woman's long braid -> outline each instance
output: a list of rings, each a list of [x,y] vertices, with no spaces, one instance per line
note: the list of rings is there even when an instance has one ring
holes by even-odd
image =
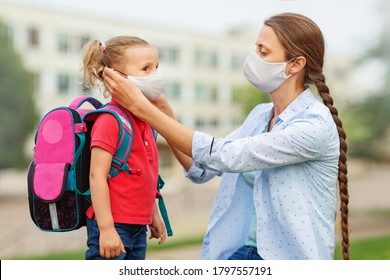
[[[344,130],[342,126],[342,122],[338,116],[338,111],[333,105],[333,99],[329,93],[329,89],[325,83],[325,78],[322,73],[315,79],[314,79],[318,92],[324,103],[329,109],[332,115],[334,121],[337,126],[340,142],[340,146],[339,167],[338,174],[340,197],[341,226],[342,236],[342,254],[344,260],[349,260],[349,237],[348,208],[349,198],[348,189],[347,166],[347,150],[346,135]]]

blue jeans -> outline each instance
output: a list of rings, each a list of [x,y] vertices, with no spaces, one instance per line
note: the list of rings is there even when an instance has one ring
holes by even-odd
[[[248,246],[243,246],[239,248],[227,259],[230,260],[263,260],[263,258],[258,254],[257,249],[256,247]]]
[[[114,225],[125,247],[126,253],[121,252],[119,256],[110,259],[121,260],[144,260],[146,256],[147,240],[147,225],[122,224],[116,223]],[[87,243],[88,249],[85,256],[86,260],[102,260],[106,258],[100,256],[99,238],[100,234],[98,226],[96,220],[92,219],[87,219],[87,232],[88,238]]]

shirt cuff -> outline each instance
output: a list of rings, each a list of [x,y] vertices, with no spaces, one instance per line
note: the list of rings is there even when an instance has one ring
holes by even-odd
[[[200,180],[203,176],[206,170],[200,167],[193,161],[193,162],[190,168],[186,171],[184,169],[184,175],[185,177],[191,179],[189,180],[194,181],[196,182]]]
[[[200,165],[209,163],[210,157],[213,141],[214,143],[214,138],[211,136],[205,133],[197,131],[195,131],[192,144],[192,157],[194,162],[200,164]]]

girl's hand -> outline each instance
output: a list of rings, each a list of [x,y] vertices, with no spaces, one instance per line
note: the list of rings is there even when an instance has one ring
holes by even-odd
[[[157,204],[155,206],[152,219],[152,223],[149,225],[150,235],[149,239],[153,239],[154,238],[159,239],[158,244],[160,245],[165,241],[167,237],[166,232],[166,228],[164,223],[159,213]]]
[[[123,244],[121,239],[115,228],[116,227],[110,227],[110,228],[102,230],[100,230],[100,236],[99,240],[100,252],[101,257],[108,259],[115,257],[120,255],[121,252],[126,253],[126,251]]]
[[[175,116],[174,112],[169,103],[165,95],[163,94],[161,94],[156,100],[152,101],[152,104],[156,106],[159,110],[167,115],[173,119],[176,119]]]

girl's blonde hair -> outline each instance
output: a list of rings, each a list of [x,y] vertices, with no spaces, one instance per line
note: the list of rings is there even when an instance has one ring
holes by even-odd
[[[102,76],[104,67],[121,67],[126,50],[131,47],[140,46],[149,46],[150,44],[146,41],[140,38],[133,36],[117,36],[103,43],[98,40],[94,40],[87,43],[83,48],[83,65],[81,70],[83,71],[84,75],[83,84],[88,88],[99,88],[99,82],[103,80]]]

